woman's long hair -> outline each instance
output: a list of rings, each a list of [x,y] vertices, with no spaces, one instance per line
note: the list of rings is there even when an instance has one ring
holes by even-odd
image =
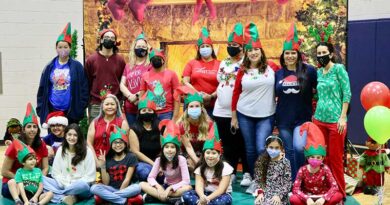
[[[296,70],[299,86],[301,93],[304,93],[306,91],[307,87],[306,87],[308,79],[307,76],[307,66],[302,60],[302,54],[300,51],[296,50],[298,58],[297,59],[296,66]],[[285,69],[287,69],[287,67],[285,63],[284,56],[285,51],[284,50],[280,57],[280,62],[281,66]],[[284,76],[282,77],[286,77],[288,76]]]
[[[111,98],[115,101],[116,107],[117,105],[116,117],[120,117],[122,116],[121,107],[118,99],[115,95],[111,94],[108,94],[104,100],[103,99],[100,105],[100,110],[99,115],[94,119],[98,119],[105,116],[105,114],[103,110],[103,106],[104,102],[107,98]]]
[[[159,126],[160,121],[159,120],[156,113],[154,111],[154,116],[152,121],[151,124],[151,131],[146,130],[143,124],[143,120],[142,122],[139,117],[140,113],[140,110],[139,110],[136,117],[136,121],[131,125],[130,125],[133,130],[137,135],[138,138],[142,138],[144,134],[142,133],[151,132],[151,140],[153,141],[160,137],[160,133]]]
[[[200,116],[199,119],[199,125],[198,130],[199,130],[197,139],[200,141],[204,141],[206,138],[208,133],[209,127],[209,120],[210,120],[206,110],[202,104],[201,109],[202,111]],[[180,125],[180,122],[183,126],[185,132],[184,137],[186,137],[191,138],[188,135],[190,131],[190,125],[189,118],[190,118],[187,112],[188,107],[183,113],[183,114],[179,120],[178,122]]]
[[[74,166],[78,165],[77,164],[85,159],[87,152],[87,148],[86,141],[82,133],[80,128],[76,123],[72,123],[66,127],[64,132],[65,140],[63,141],[62,148],[62,156],[64,159],[66,152],[66,150],[70,148],[69,144],[66,139],[66,136],[69,131],[72,130],[76,131],[77,135],[77,143],[73,146],[75,146],[75,151],[76,155],[72,158],[71,163]]]
[[[40,137],[40,129],[38,125],[37,124],[38,129],[37,133],[34,138],[34,139],[31,145],[30,145],[33,150],[35,150],[39,148],[41,146],[42,142],[41,138]],[[27,123],[27,124],[23,126],[23,128],[20,136],[19,139],[20,140],[24,143],[27,144],[27,136],[24,130],[25,130],[26,125],[28,124],[30,123]]]
[[[219,180],[223,179],[222,178],[222,173],[224,166],[223,161],[223,157],[221,153],[220,155],[220,159],[217,164],[213,167],[214,169],[214,173],[213,177],[217,178]],[[205,159],[204,154],[205,156],[205,151],[203,151],[201,158],[197,166],[198,167],[200,168],[200,172],[203,179],[205,183],[207,183],[207,179],[205,175],[205,171],[208,166]]]
[[[267,59],[264,51],[263,48],[260,48],[261,52],[261,58],[259,62],[257,63],[256,68],[258,68],[260,74],[265,72],[268,65],[267,63]],[[251,68],[251,61],[249,59],[248,54],[248,50],[246,49],[244,53],[245,54],[244,57],[242,65],[243,69],[244,67],[244,72]]]
[[[135,54],[134,50],[136,45],[138,41],[143,40],[147,45],[147,51],[148,53],[151,47],[145,39],[137,39],[139,40],[134,40],[130,46],[129,57],[129,62],[130,68],[133,68],[135,65],[137,56]],[[150,64],[150,60],[149,60],[148,56],[146,56],[145,63],[145,65],[149,65]]]
[[[161,148],[160,161],[160,167],[165,171],[167,166],[169,162],[166,158],[163,152],[163,150],[166,144],[165,143],[164,147]],[[176,153],[172,161],[172,169],[176,169],[177,168],[179,164],[179,160],[178,158],[180,149],[179,148],[176,144],[174,144],[176,149]]]

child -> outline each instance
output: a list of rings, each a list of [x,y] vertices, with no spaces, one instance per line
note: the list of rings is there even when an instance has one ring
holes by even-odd
[[[221,159],[222,151],[222,146],[219,137],[218,131],[215,122],[208,134],[208,136],[203,146],[203,152],[199,166],[195,170],[195,189],[184,193],[182,198],[185,204],[190,205],[228,205],[232,204],[232,198],[231,194],[232,190],[231,181],[231,176],[234,170],[230,165]]]
[[[5,143],[6,146],[9,146],[12,142],[15,137],[16,136],[20,135],[22,130],[22,126],[19,120],[15,118],[11,118],[7,123],[7,126],[5,134],[3,139]]]
[[[307,132],[307,141],[304,152],[305,157],[307,158],[308,164],[301,167],[298,172],[293,187],[293,194],[290,198],[290,203],[293,205],[311,205],[316,204],[335,205],[342,201],[343,197],[342,193],[339,190],[337,183],[334,178],[329,167],[323,163],[324,158],[326,155],[325,139],[320,129],[312,122],[306,122],[301,126],[300,131],[301,133],[305,131]]]
[[[24,166],[18,169],[15,175],[15,179],[12,179],[8,181],[10,192],[14,200],[16,205],[20,205],[27,204],[34,205],[45,204],[49,202],[53,195],[51,192],[42,193],[43,189],[42,178],[43,175],[41,170],[38,168],[34,168],[37,162],[36,158],[35,153],[32,149],[19,140],[15,139],[14,141],[14,145],[18,153],[17,156],[18,161]],[[18,197],[21,196],[22,200]],[[23,204],[22,199],[24,202]]]
[[[180,131],[177,125],[172,120],[164,120],[159,123],[160,131],[165,126],[165,130],[164,135],[161,136],[160,141],[161,141],[162,155],[155,160],[153,167],[148,177],[147,182],[141,182],[140,185],[143,191],[147,194],[163,202],[167,202],[171,204],[180,204],[182,194],[186,191],[191,190],[189,173],[185,157],[179,155],[180,139]],[[165,176],[165,183],[162,185],[158,184],[156,178],[161,169]],[[147,199],[148,195],[144,197]]]
[[[256,197],[255,204],[262,204],[266,205],[270,204],[281,205],[288,204],[288,194],[290,190],[291,186],[291,169],[289,160],[285,158],[281,152],[285,150],[284,149],[282,141],[278,136],[270,136],[266,138],[266,152],[260,156],[257,160],[255,164],[255,180],[258,189],[253,193]]]
[[[142,196],[140,194],[141,190],[139,184],[134,184],[130,185],[133,174],[135,171],[135,167],[137,164],[137,158],[133,153],[129,152],[128,145],[128,138],[125,131],[113,124],[110,128],[111,129],[110,138],[110,149],[106,155],[105,151],[100,150],[101,154],[98,158],[98,165],[101,169],[102,180],[103,184],[96,184],[91,187],[91,191],[95,196],[96,204],[101,204],[103,200],[117,204],[142,204]]]

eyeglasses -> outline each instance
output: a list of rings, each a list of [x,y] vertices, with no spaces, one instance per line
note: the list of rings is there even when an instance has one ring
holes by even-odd
[[[113,144],[116,145],[120,144],[124,144],[125,143],[121,140],[119,141],[114,141]]]

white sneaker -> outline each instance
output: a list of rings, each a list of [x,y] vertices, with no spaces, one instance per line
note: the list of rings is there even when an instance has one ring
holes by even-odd
[[[235,183],[237,179],[236,180],[236,176],[237,175],[233,174],[231,176],[231,182],[234,183]]]
[[[250,173],[244,173],[243,178],[240,184],[242,186],[250,186],[251,182],[252,184],[252,179],[250,175]]]
[[[246,190],[245,192],[249,194],[252,194],[256,191],[257,187],[257,186],[256,182],[251,182],[249,186]]]

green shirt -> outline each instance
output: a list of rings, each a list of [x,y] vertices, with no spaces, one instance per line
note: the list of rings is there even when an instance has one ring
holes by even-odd
[[[351,94],[350,85],[348,74],[343,64],[335,64],[325,75],[323,72],[325,68],[320,68],[317,72],[317,79],[318,83],[317,86],[318,100],[314,118],[320,121],[327,123],[337,123],[341,115],[342,107],[343,103],[349,103],[351,98]]]
[[[23,183],[25,190],[26,190],[34,194],[37,192],[39,185],[42,181],[43,176],[42,171],[38,168],[33,168],[32,170],[28,170],[23,168],[19,168],[16,173],[15,175],[15,179],[16,183]]]

